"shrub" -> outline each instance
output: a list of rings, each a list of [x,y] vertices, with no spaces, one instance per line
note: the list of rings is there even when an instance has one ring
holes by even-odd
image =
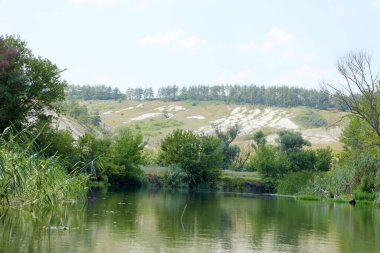
[[[318,112],[310,110],[296,117],[296,120],[302,125],[308,127],[316,128],[321,127],[327,125],[327,122]]]
[[[354,192],[354,198],[357,200],[365,200],[374,201],[376,198],[376,194],[374,193],[364,192],[360,190],[358,190]]]
[[[187,180],[186,175],[183,170],[179,167],[175,165],[174,165],[169,168],[169,170],[165,173],[164,178],[164,186],[167,188],[171,189],[188,188],[188,184]]]
[[[297,172],[291,173],[288,174],[278,182],[277,187],[277,192],[281,194],[285,194],[294,195],[298,193],[304,188],[305,188],[309,181],[313,179],[315,172],[311,171],[301,171]]]
[[[160,160],[163,165],[178,165],[186,175],[190,188],[194,188],[198,185],[206,183],[211,187],[216,187],[217,182],[221,174],[221,169],[223,158],[223,152],[222,145],[219,139],[213,136],[197,136],[190,131],[176,129],[164,139],[161,144],[161,149]]]
[[[111,144],[110,151],[110,158],[107,162],[106,168],[108,176],[110,183],[114,183],[118,184],[122,186],[140,186],[146,182],[143,171],[138,166],[144,163],[143,151],[145,143],[142,139],[142,134],[134,134],[131,130],[125,129],[120,132],[115,141]]]
[[[286,155],[279,151],[274,147],[269,145],[259,147],[256,151],[256,153],[249,162],[249,167],[250,171],[257,171],[265,178],[273,180],[276,180],[280,178],[289,171],[290,165]]]

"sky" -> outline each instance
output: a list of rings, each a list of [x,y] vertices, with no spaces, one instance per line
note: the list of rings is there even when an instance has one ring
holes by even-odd
[[[380,60],[380,0],[234,0],[53,0],[0,0],[0,35],[16,34],[26,41],[35,54],[51,60],[61,69],[66,69],[61,76],[71,84],[105,84],[120,88],[123,92],[129,87],[152,87],[157,88],[164,85],[232,84],[285,85],[309,88],[319,88],[322,81],[341,82],[336,67],[337,59],[350,51],[364,50],[372,55],[375,68]]]

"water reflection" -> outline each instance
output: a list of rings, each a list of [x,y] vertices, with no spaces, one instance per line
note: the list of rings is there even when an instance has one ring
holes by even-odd
[[[215,193],[186,193],[137,191],[133,192],[110,192],[105,189],[94,189],[89,196],[88,204],[85,209],[68,208],[45,211],[34,211],[13,209],[1,212],[3,216],[0,221],[0,252],[190,252],[357,252],[375,252],[380,246],[380,211],[374,207],[358,206],[354,208],[347,205],[296,201],[290,198],[277,198],[268,196],[226,195]]]

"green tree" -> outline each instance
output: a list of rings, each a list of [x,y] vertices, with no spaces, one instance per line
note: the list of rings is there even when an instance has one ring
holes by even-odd
[[[303,146],[309,146],[311,145],[309,141],[305,140],[300,132],[295,132],[287,130],[285,130],[278,132],[279,139],[278,140],[280,150],[284,152],[288,152],[295,151],[302,149]]]
[[[110,148],[110,163],[107,164],[107,172],[109,175],[109,182],[119,184],[125,186],[137,186],[142,184],[144,174],[139,166],[144,163],[143,149],[146,143],[144,142],[141,133],[134,134],[130,129],[123,129],[116,138],[116,140],[112,144]]]
[[[160,159],[164,165],[177,165],[185,172],[190,189],[205,183],[214,188],[221,174],[221,169],[223,158],[223,148],[219,139],[214,136],[197,136],[190,131],[176,129],[164,139],[161,144],[161,152]]]
[[[375,149],[378,149],[379,140],[373,128],[362,119],[358,117],[351,117],[349,123],[343,130],[341,137],[341,141],[344,145],[344,149],[351,152],[352,154],[359,153],[363,151],[367,151]]]
[[[95,126],[99,126],[101,122],[101,118],[100,117],[99,112],[95,112],[92,116],[92,124]]]
[[[110,161],[110,152],[111,140],[108,138],[96,138],[94,134],[85,133],[84,135],[80,136],[77,142],[77,153],[79,157],[78,160],[79,164],[78,165],[81,169],[83,171],[92,175],[97,180],[101,179],[105,180],[105,167]]]
[[[257,171],[265,178],[275,181],[277,180],[287,173],[290,169],[291,164],[289,162],[287,157],[284,152],[279,152],[278,148],[270,145],[266,145],[258,148],[255,154],[251,159],[249,165],[250,170],[254,170]]]
[[[64,89],[67,83],[61,79],[61,70],[54,64],[50,60],[34,56],[32,52],[27,46],[26,42],[15,36],[8,36],[4,38],[0,38],[0,131],[2,131],[11,124],[19,127],[28,123],[30,119],[42,114],[47,110],[59,111],[55,102],[64,100]]]
[[[253,147],[256,149],[263,146],[267,144],[266,136],[263,131],[260,130],[258,131],[254,134],[253,139],[255,143],[254,145],[253,143]]]
[[[239,146],[235,145],[231,145],[231,144],[236,138],[239,132],[240,127],[237,125],[233,125],[235,126],[229,127],[224,133],[220,128],[216,127],[215,130],[216,134],[222,143],[223,147],[223,155],[224,155],[222,168],[225,169],[231,169],[232,166],[235,159],[239,154],[241,150]]]

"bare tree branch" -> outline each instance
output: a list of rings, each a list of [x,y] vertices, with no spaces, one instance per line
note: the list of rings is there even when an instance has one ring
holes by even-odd
[[[350,111],[354,115],[361,118],[367,122],[376,133],[380,139],[380,106],[379,78],[380,71],[375,75],[373,74],[372,67],[372,60],[370,55],[365,52],[351,52],[340,58],[337,62],[337,68],[339,72],[343,77],[346,83],[338,87],[329,83],[324,83],[326,90],[333,91],[332,95],[341,103],[345,105]]]

